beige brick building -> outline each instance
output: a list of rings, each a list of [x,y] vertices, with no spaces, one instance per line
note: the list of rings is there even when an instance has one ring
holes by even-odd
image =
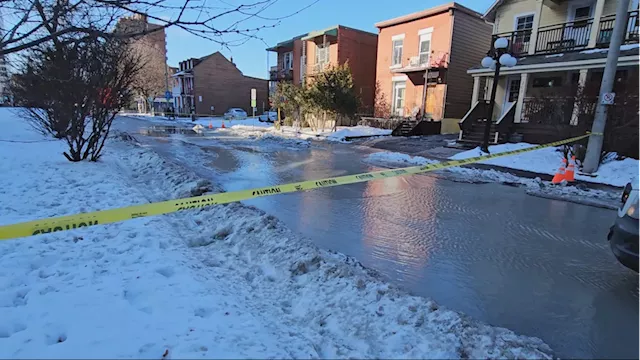
[[[251,101],[251,89],[256,89],[256,114],[260,114],[269,107],[268,90],[268,80],[246,76],[238,69],[234,63],[219,52],[210,55],[200,58],[191,58],[180,62],[178,71],[172,76],[178,80],[179,96],[174,98],[175,112],[182,114],[188,114],[193,110],[197,114],[210,114],[221,115],[232,107],[242,108],[250,115],[252,114]]]

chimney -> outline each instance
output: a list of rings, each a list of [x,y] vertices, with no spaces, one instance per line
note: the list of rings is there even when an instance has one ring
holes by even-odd
[[[234,60],[233,62],[233,58],[231,55],[230,60],[230,62],[235,65]]]

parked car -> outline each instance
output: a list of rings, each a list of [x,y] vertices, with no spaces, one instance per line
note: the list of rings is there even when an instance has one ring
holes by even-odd
[[[608,240],[613,253],[620,263],[628,268],[638,272],[639,219],[639,187],[638,178],[633,182],[627,184],[622,194],[621,202],[614,225],[610,229],[608,236]]]
[[[240,108],[230,108],[224,115],[225,120],[226,119],[244,119],[248,117],[247,112]]]
[[[276,110],[273,109],[266,112],[259,116],[259,121],[262,122],[266,122],[273,123],[277,120],[278,116],[277,110]]]

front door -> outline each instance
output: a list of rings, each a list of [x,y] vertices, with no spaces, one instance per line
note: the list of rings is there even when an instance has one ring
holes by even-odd
[[[406,83],[405,81],[398,81],[393,83],[393,87],[392,110],[392,115],[401,117],[404,116],[405,95]]]
[[[507,85],[505,94],[505,98],[501,113],[503,114],[508,111],[512,104],[517,101],[520,89],[520,76],[516,77],[511,77],[507,78]]]

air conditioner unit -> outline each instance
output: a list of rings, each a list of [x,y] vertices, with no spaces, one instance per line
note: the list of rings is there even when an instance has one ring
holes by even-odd
[[[409,60],[409,66],[414,67],[420,66],[419,65],[419,56],[411,56]]]

